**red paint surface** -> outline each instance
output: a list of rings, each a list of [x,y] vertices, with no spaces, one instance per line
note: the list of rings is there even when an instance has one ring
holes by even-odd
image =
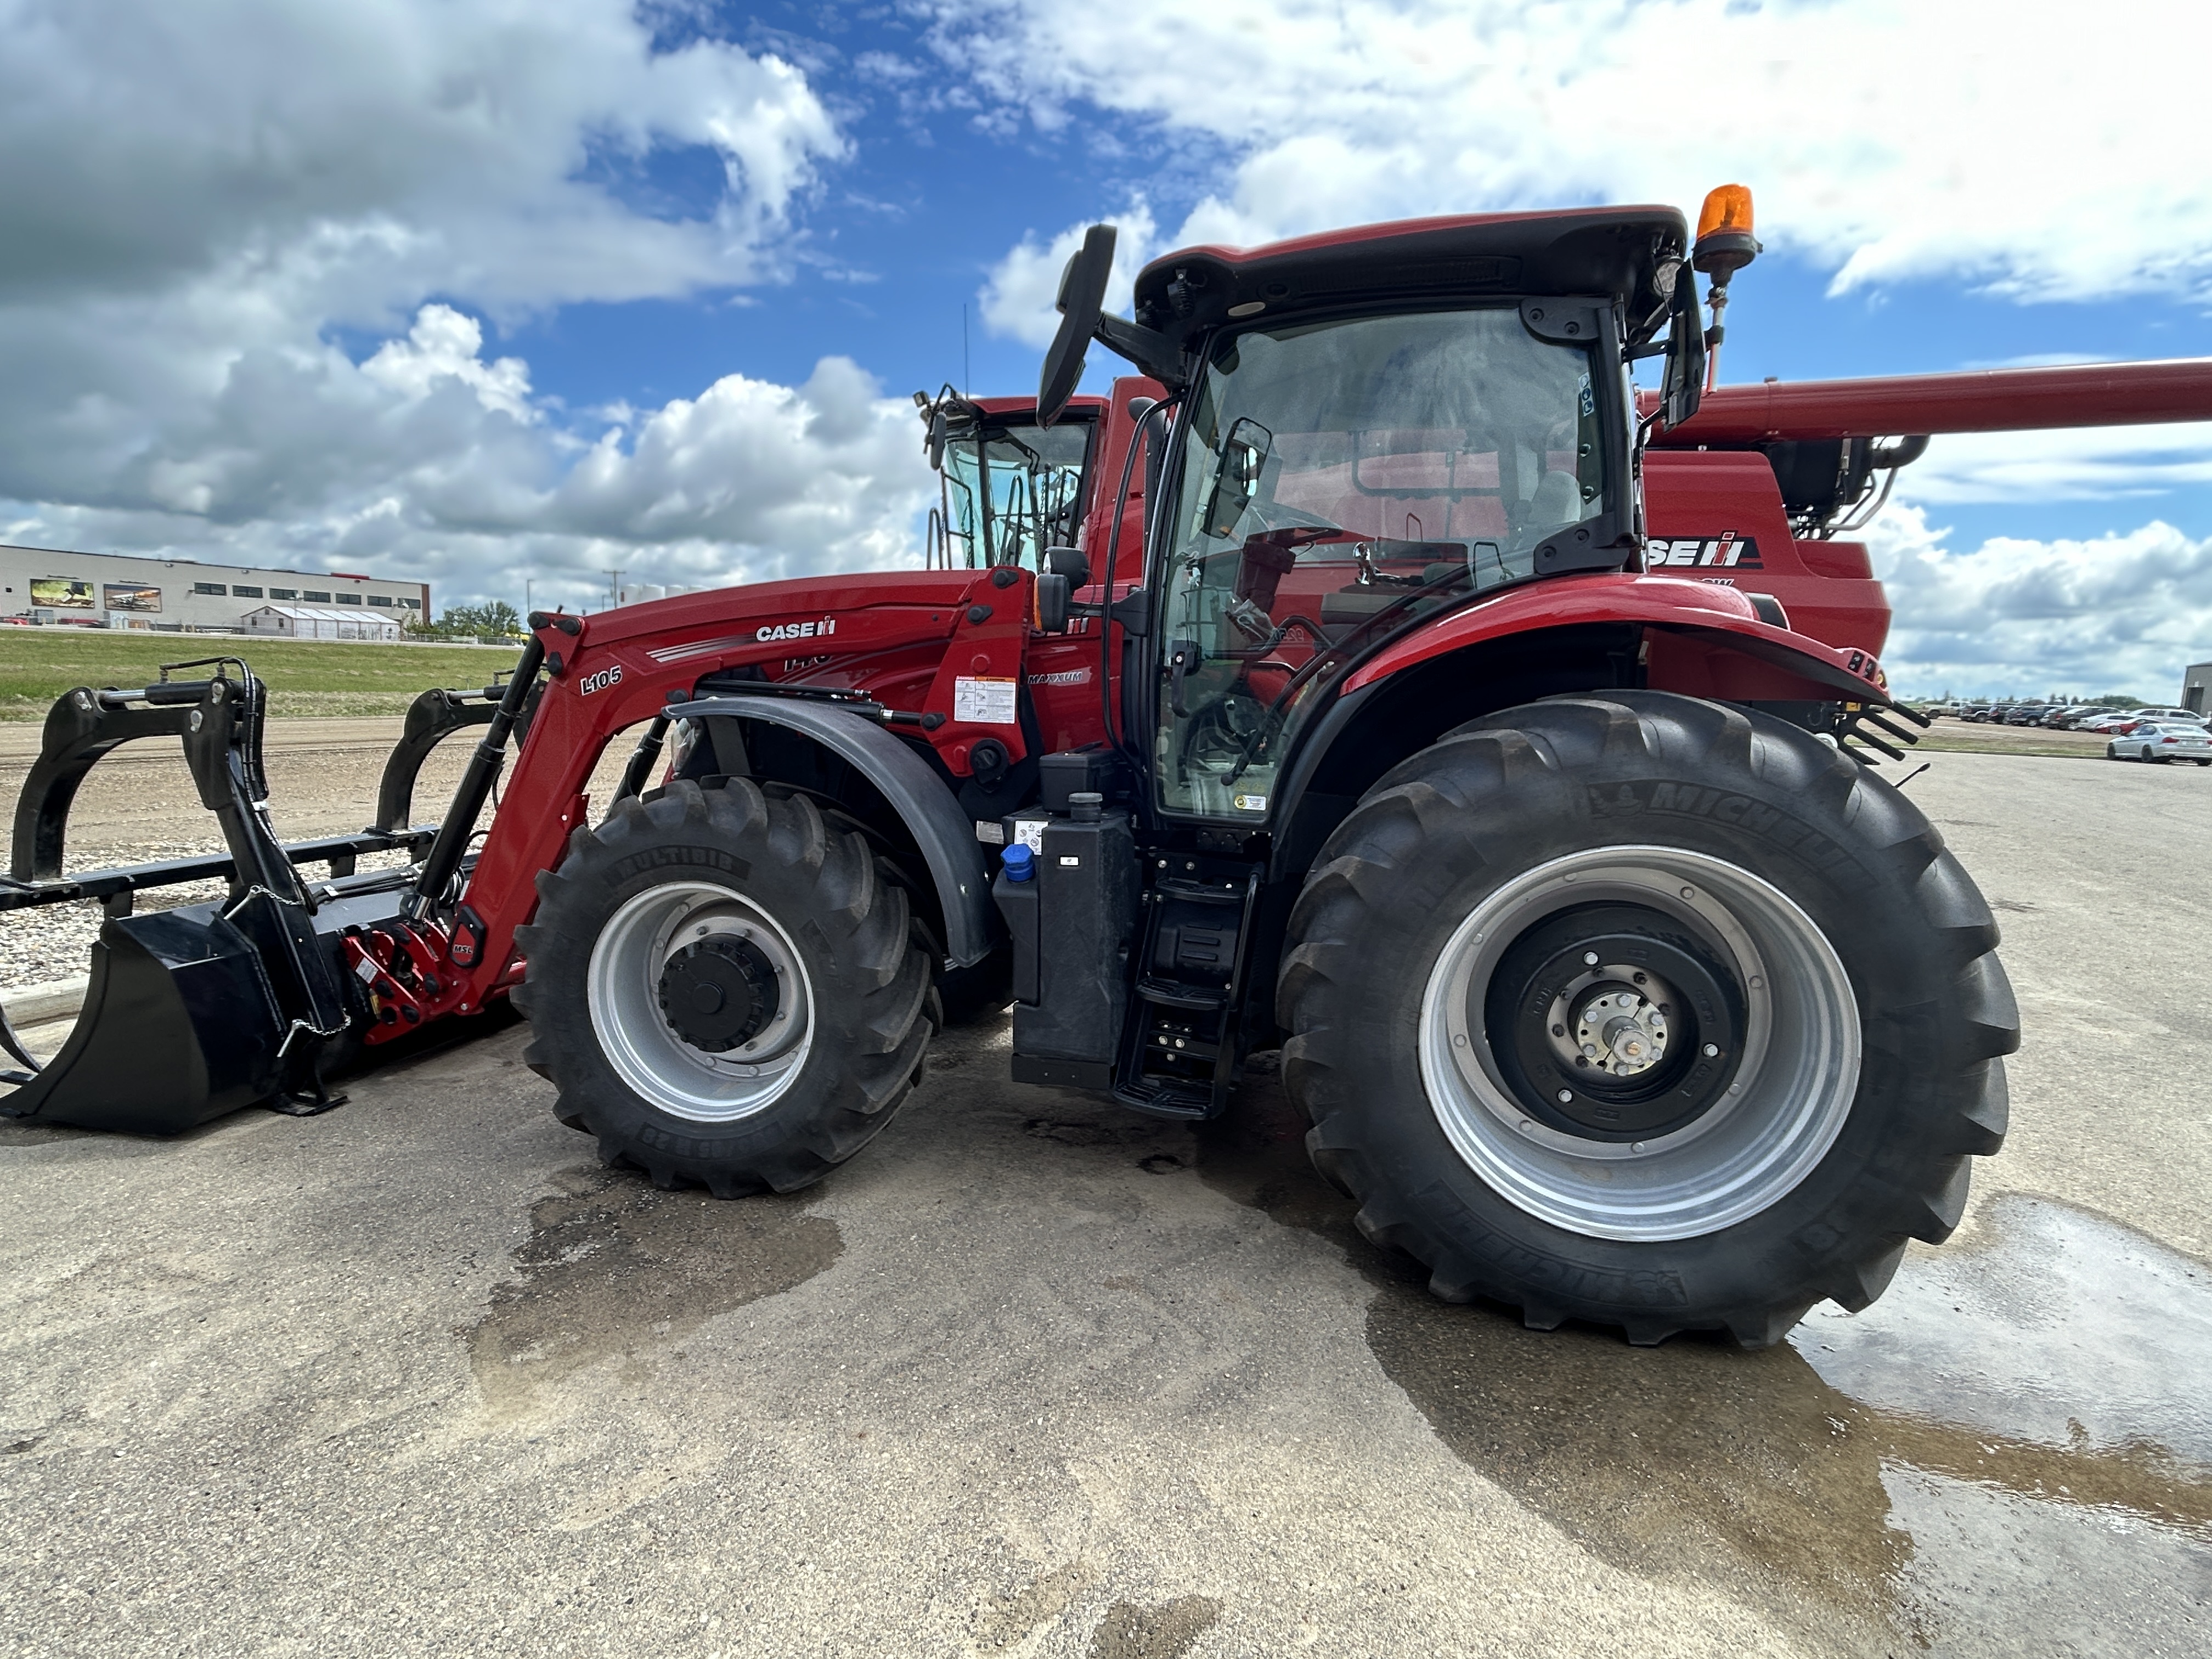
[[[1705,395],[1697,415],[1681,427],[1655,435],[1654,444],[1672,448],[1783,439],[1822,439],[2037,429],[2212,420],[2212,358],[2109,364],[2094,364],[1721,387]],[[1642,393],[1638,410],[1647,416],[1657,407],[1656,395]]]

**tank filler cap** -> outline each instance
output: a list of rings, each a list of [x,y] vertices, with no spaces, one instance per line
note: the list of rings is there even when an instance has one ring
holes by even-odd
[[[1026,883],[1035,878],[1036,869],[1034,852],[1026,844],[1017,842],[1005,848],[1002,856],[1004,870],[1006,878],[1012,883]]]
[[[1072,792],[1068,798],[1073,821],[1079,823],[1098,823],[1102,817],[1103,793],[1092,791]]]

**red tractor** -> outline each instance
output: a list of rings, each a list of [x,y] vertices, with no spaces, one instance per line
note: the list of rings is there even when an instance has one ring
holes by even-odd
[[[46,1070],[20,1049],[8,1113],[100,1127],[173,1132],[249,1104],[321,1110],[331,1076],[429,1025],[512,999],[533,1024],[528,1059],[604,1157],[726,1197],[806,1186],[861,1150],[902,1104],[947,1013],[1012,1006],[1013,1077],[1194,1121],[1223,1112],[1245,1055],[1276,1048],[1320,1170],[1359,1201],[1363,1230],[1424,1260],[1440,1296],[1506,1302],[1540,1328],[1578,1317],[1650,1343],[1687,1328],[1770,1344],[1823,1297],[1860,1309],[1881,1292],[1909,1239],[1942,1241],[1960,1217],[1971,1158],[1998,1149],[2017,1023],[1989,908],[1924,817],[1874,769],[1917,736],[1878,665],[1888,614],[1862,548],[1832,536],[1933,431],[2212,416],[2212,375],[2192,363],[1705,392],[1708,344],[1693,269],[1717,290],[1752,252],[1747,205],[1723,194],[1698,240],[1663,206],[1473,216],[1362,228],[1247,251],[1200,246],[1155,260],[1137,278],[1133,320],[1101,314],[1114,233],[1097,228],[1070,264],[1037,400],[919,399],[945,489],[925,570],[781,580],[581,616],[543,613],[505,684],[419,699],[367,833],[286,847],[270,833],[258,758],[264,690],[244,665],[61,698],[20,805],[5,908],[94,896],[108,903],[83,1018]],[[65,876],[63,830],[77,780],[117,742],[179,736],[230,857]],[[484,728],[452,809],[434,830],[409,824],[415,769],[443,736]],[[217,874],[231,882],[222,902],[133,915],[136,890]],[[1071,398],[1094,339],[1138,368],[1105,398]],[[608,743],[637,734],[620,789],[596,814],[583,790]],[[1662,356],[1664,392],[1640,405],[1628,366]],[[477,827],[511,738],[520,750],[496,816]],[[410,849],[408,869],[357,871],[376,848]]]

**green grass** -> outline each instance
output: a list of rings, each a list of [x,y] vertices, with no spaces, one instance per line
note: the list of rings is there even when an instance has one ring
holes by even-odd
[[[255,640],[222,635],[157,635],[118,630],[0,629],[0,721],[41,720],[55,699],[76,685],[135,687],[158,678],[160,664],[229,652],[245,658],[270,686],[271,714],[283,717],[399,714],[422,690],[434,686],[465,687],[488,684],[495,671],[512,665],[515,652],[487,648]]]

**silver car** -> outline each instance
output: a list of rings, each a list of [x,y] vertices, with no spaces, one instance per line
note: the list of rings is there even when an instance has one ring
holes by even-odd
[[[2124,735],[2113,736],[2107,743],[2107,758],[2163,763],[2183,759],[2191,760],[2200,766],[2212,766],[2212,732],[2199,723],[2156,722],[2142,725]]]

